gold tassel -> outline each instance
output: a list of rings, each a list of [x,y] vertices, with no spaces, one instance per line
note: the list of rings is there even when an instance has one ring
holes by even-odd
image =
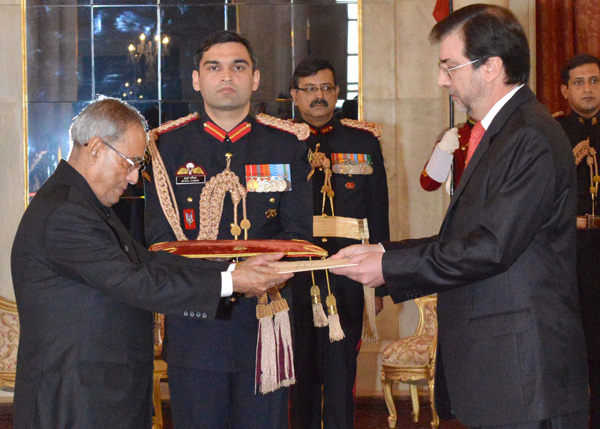
[[[363,341],[372,343],[378,341],[379,339],[376,322],[375,299],[375,289],[363,286],[364,302],[363,324],[362,329],[362,335],[361,337]]]
[[[323,308],[321,301],[321,294],[318,285],[316,285],[314,277],[314,272],[311,271],[312,280],[313,284],[310,290],[312,306],[313,317],[314,327],[324,327],[328,325],[328,321]]]
[[[277,354],[277,364],[278,368],[277,377],[277,381],[278,387],[288,387],[296,382],[295,377],[293,352],[290,321],[289,318],[289,306],[287,302],[281,295],[278,288],[276,287],[268,291],[271,298],[271,306],[275,314],[274,320],[275,322],[275,339]]]
[[[326,304],[328,311],[329,337],[331,342],[342,340],[345,336],[340,323],[339,315],[337,309],[336,300],[331,291],[329,283],[328,270],[325,270],[329,292],[328,296],[326,298]]]
[[[268,302],[267,294],[266,293],[258,297],[258,303],[256,309],[256,314],[259,321],[259,325],[257,342],[256,365],[256,377],[255,394],[257,386],[260,392],[264,394],[274,391],[279,387],[277,380],[277,354],[275,334],[273,320],[273,310],[271,306]]]

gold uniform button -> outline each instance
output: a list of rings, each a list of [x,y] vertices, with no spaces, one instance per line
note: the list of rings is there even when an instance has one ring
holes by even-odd
[[[192,201],[193,203],[193,198],[192,197],[188,197],[187,200],[187,201],[191,203]]]
[[[328,241],[327,238],[322,238],[322,242],[327,242]]]
[[[270,198],[269,202],[270,200],[270,203],[274,203],[275,202],[275,198]]]

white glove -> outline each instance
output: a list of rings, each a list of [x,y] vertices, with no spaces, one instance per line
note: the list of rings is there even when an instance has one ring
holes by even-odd
[[[452,153],[459,148],[458,129],[455,127],[446,132],[441,140],[437,145],[439,149],[447,153]]]

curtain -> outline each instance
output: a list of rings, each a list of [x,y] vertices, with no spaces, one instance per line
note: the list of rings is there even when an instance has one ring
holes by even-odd
[[[550,112],[567,111],[568,105],[560,93],[561,78],[560,71],[565,62],[575,55],[587,53],[600,57],[600,9],[597,4],[597,0],[536,0],[536,60],[537,64],[536,73],[537,96],[540,101],[547,106]]]

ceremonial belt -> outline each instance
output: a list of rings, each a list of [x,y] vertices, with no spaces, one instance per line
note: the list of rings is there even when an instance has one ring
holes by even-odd
[[[577,216],[577,229],[587,230],[596,229],[600,229],[600,216],[588,215],[581,216]]]

